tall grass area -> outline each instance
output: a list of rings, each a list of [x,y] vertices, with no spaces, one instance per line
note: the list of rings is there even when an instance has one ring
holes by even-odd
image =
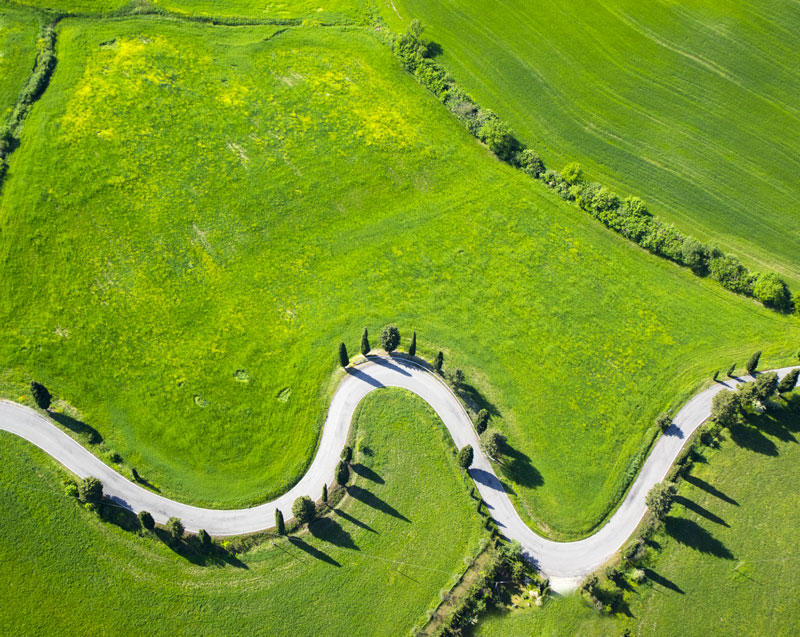
[[[797,288],[800,279],[800,116],[795,97],[800,89],[800,49],[793,34],[800,28],[800,10],[796,3],[778,0],[757,3],[689,1],[685,2],[618,0],[574,4],[509,1],[489,6],[478,0],[398,0],[378,6],[393,30],[402,32],[413,17],[424,21],[427,37],[442,45],[444,64],[481,105],[492,109],[509,122],[522,139],[538,150],[550,168],[560,170],[568,161],[581,161],[591,179],[611,185],[618,191],[643,197],[654,213],[674,223],[685,233],[717,244],[740,257],[755,270],[775,269]]]
[[[282,635],[312,634],[405,635],[465,567],[463,559],[477,552],[483,528],[454,457],[453,446],[436,415],[419,398],[400,390],[382,390],[367,398],[354,422],[360,449],[355,459],[355,497],[346,497],[330,518],[318,521],[296,538],[275,540],[238,556],[240,565],[193,564],[151,536],[143,538],[103,522],[60,491],[61,470],[33,446],[4,432],[0,437],[0,475],[3,483],[0,528],[0,578],[4,601],[0,608],[0,620],[6,634],[69,635],[103,635],[134,631],[147,634]]]
[[[11,111],[24,84],[33,67],[36,56],[36,42],[38,30],[38,22],[36,16],[30,12],[0,5],[0,79],[0,127],[1,129]]]
[[[259,0],[15,0],[16,4],[67,13],[86,14],[106,14],[128,10],[145,11],[152,8],[163,9],[176,14],[192,17],[242,18],[276,20],[294,19],[324,22],[352,21],[356,19],[365,5],[367,0],[290,0],[286,2],[267,2]]]
[[[484,396],[514,450],[502,467],[523,516],[554,537],[576,537],[593,529],[617,502],[652,439],[656,414],[686,397],[717,370],[763,349],[763,367],[795,360],[800,334],[798,320],[774,313],[636,249],[516,170],[497,161],[400,67],[390,51],[362,30],[333,28],[217,27],[146,18],[107,21],[67,19],[59,27],[57,66],[50,87],[29,115],[0,200],[0,355],[3,394],[19,399],[32,377],[48,386],[71,417],[96,430],[107,445],[166,495],[199,504],[230,507],[256,503],[284,491],[301,476],[313,455],[331,392],[338,380],[336,348],[341,340],[357,352],[362,327],[369,326],[375,345],[381,326],[395,321],[406,338],[416,329],[422,356],[445,351],[445,370],[460,368]]]
[[[800,578],[797,567],[797,548],[800,538],[796,515],[798,504],[795,485],[800,481],[800,410],[752,418],[749,425],[736,426],[717,451],[705,451],[705,462],[696,463],[679,489],[678,498],[661,531],[654,538],[656,548],[645,584],[627,595],[630,607],[629,616],[603,617],[576,596],[548,602],[544,608],[489,616],[476,633],[480,635],[622,635],[626,629],[637,635],[783,635],[796,634],[800,612]]]

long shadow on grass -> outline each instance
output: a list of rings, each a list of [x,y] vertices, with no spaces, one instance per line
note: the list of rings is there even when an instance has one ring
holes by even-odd
[[[365,523],[338,508],[334,508],[333,510],[336,515],[367,531],[377,534],[379,533]]]
[[[346,531],[334,520],[328,517],[323,517],[316,520],[309,525],[309,532],[316,538],[330,543],[336,546],[353,550],[360,550],[353,540],[350,534]]]
[[[707,482],[697,477],[696,477],[689,474],[684,476],[684,479],[691,484],[724,501],[735,506],[739,506],[738,502],[713,486]]]
[[[365,504],[382,512],[409,523],[411,521],[389,504],[367,490],[355,485],[346,488],[349,495]]]
[[[793,433],[795,432],[791,426],[795,424],[790,418],[786,418],[784,414],[778,411],[776,407],[773,407],[774,412],[755,416],[751,416],[750,421],[757,429],[784,442],[798,442]]]
[[[365,478],[373,482],[380,484],[384,484],[385,481],[382,479],[380,475],[370,468],[360,463],[356,463],[350,465],[354,472],[360,476]]]
[[[505,459],[502,465],[505,475],[521,486],[531,488],[542,486],[544,482],[543,478],[539,471],[532,465],[529,457],[521,451],[515,449],[504,442],[502,451],[505,457]]]
[[[777,446],[760,431],[754,427],[742,424],[736,424],[730,427],[730,432],[731,438],[738,446],[769,456],[778,456]]]
[[[288,540],[293,546],[305,552],[312,557],[337,567],[341,567],[341,564],[325,553],[303,541],[302,539],[295,537],[289,537]]]
[[[682,496],[675,496],[674,501],[675,502],[694,512],[710,521],[723,526],[729,527],[729,525],[726,521],[700,505],[689,499]]]
[[[213,544],[207,548],[203,547],[196,535],[188,536],[179,541],[174,541],[167,531],[157,527],[153,532],[158,539],[175,553],[193,564],[200,566],[220,566],[226,564],[238,568],[246,569],[250,568],[232,553],[217,544]]]
[[[89,444],[98,444],[104,440],[97,430],[83,422],[63,413],[49,412],[50,416],[53,420],[77,434],[86,436]]]
[[[730,560],[734,559],[733,555],[720,541],[715,538],[706,530],[693,521],[683,518],[670,516],[665,519],[665,528],[667,533],[678,542],[703,553]]]
[[[644,569],[647,578],[656,583],[668,589],[683,595],[684,591],[672,581],[660,575],[648,567]]]

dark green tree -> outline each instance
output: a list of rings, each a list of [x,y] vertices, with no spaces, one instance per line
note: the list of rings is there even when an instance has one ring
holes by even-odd
[[[741,405],[739,396],[735,393],[729,390],[724,390],[713,396],[712,405],[711,418],[722,426],[729,427],[739,422],[741,415]]]
[[[78,482],[78,497],[80,501],[84,503],[99,504],[103,498],[103,484],[97,477],[87,477]]]
[[[656,422],[657,426],[663,431],[666,432],[672,424],[673,420],[668,412],[663,412],[657,417]]]
[[[350,475],[350,471],[349,466],[346,461],[341,460],[338,464],[336,470],[336,482],[344,487],[348,482]]]
[[[177,542],[181,540],[184,534],[185,530],[181,520],[177,517],[170,517],[165,526],[170,537],[173,542]]]
[[[728,371],[726,375],[731,378],[735,377],[734,376],[736,366],[735,362],[734,364],[732,364]]]
[[[342,368],[346,368],[349,364],[349,358],[345,344],[343,342],[340,343],[338,355],[339,355],[339,363]]]
[[[509,126],[491,113],[489,113],[484,122],[477,131],[477,135],[480,140],[486,144],[489,149],[503,161],[507,161],[513,157],[515,150],[519,145],[513,134]]]
[[[777,373],[774,372],[759,374],[754,384],[754,392],[756,400],[763,405],[766,405],[767,401],[774,395],[778,387],[778,378]]]
[[[367,356],[371,350],[368,335],[368,331],[367,327],[365,327],[362,334],[361,341],[361,351],[362,355]]]
[[[45,410],[49,409],[52,398],[50,392],[40,383],[32,381],[30,387],[30,388],[34,401],[39,408]]]
[[[198,533],[198,539],[203,549],[207,551],[211,548],[212,541],[210,535],[202,528]]]
[[[351,462],[353,455],[353,451],[352,446],[346,445],[342,450],[340,455],[340,459],[344,462],[349,464]]]
[[[487,454],[494,459],[500,458],[506,440],[504,436],[495,430],[490,430],[485,432],[481,439],[483,447]]]
[[[662,482],[653,486],[646,496],[646,504],[648,508],[658,519],[663,519],[670,510],[676,494],[676,485],[672,482]]]
[[[434,363],[434,369],[437,373],[441,373],[443,364],[444,357],[443,352],[439,351],[436,356]]]
[[[283,515],[280,509],[276,508],[275,513],[275,523],[276,533],[281,536],[286,534],[285,524]]]
[[[481,409],[478,413],[476,419],[475,424],[476,432],[480,435],[486,430],[489,421],[490,415],[487,409]]]
[[[526,149],[518,154],[517,160],[521,169],[527,174],[532,177],[537,178],[544,172],[545,167],[537,152],[532,149]]]
[[[139,512],[137,517],[142,528],[148,531],[152,531],[155,527],[155,523],[153,518],[149,512],[143,510]]]
[[[388,325],[383,328],[381,335],[381,343],[384,350],[390,353],[396,349],[400,342],[400,334],[398,328],[393,325]]]
[[[308,523],[312,521],[316,514],[316,506],[309,496],[301,496],[295,500],[292,506],[292,513],[294,517],[300,525]]]
[[[409,348],[408,352],[409,356],[414,357],[416,354],[416,332],[412,332],[412,339]]]
[[[758,365],[761,354],[761,351],[756,351],[747,362],[746,369],[749,375],[753,376],[755,371],[757,370]]]
[[[326,505],[328,502],[328,490],[327,483],[323,483],[322,494],[322,500]]]
[[[797,385],[798,377],[800,374],[800,369],[793,369],[783,377],[779,383],[778,388],[778,393],[783,394],[788,393],[794,390]]]
[[[459,390],[463,384],[465,380],[465,375],[461,369],[456,369],[451,376],[450,379],[454,386]]]
[[[473,449],[471,445],[467,445],[458,451],[457,458],[459,466],[467,470],[472,463],[474,455]]]

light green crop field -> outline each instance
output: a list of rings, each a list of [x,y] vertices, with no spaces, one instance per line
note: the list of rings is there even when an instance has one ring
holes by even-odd
[[[289,0],[285,2],[271,2],[254,0],[61,0],[17,0],[17,4],[51,10],[82,14],[93,13],[106,13],[135,8],[142,10],[149,8],[164,9],[173,13],[194,17],[247,18],[259,20],[274,20],[299,19],[323,22],[353,20],[361,13],[360,8],[365,5],[364,0]]]
[[[423,356],[445,350],[447,369],[461,368],[498,413],[496,420],[515,450],[503,466],[523,516],[555,537],[575,537],[591,531],[613,507],[652,437],[653,418],[721,369],[763,348],[763,367],[794,360],[800,336],[798,320],[774,313],[631,246],[517,171],[499,162],[406,74],[385,47],[360,29],[220,27],[140,18],[105,21],[67,19],[59,26],[58,63],[50,87],[26,120],[20,147],[12,156],[0,203],[0,358],[3,395],[19,399],[32,376],[45,383],[73,416],[85,423],[164,494],[198,504],[231,507],[262,501],[284,491],[301,476],[313,454],[329,397],[336,382],[336,347],[343,339],[354,353],[364,324],[376,338],[381,325],[396,321],[406,338],[416,329]]]
[[[521,0],[487,3],[480,0],[395,0],[377,5],[393,30],[402,31],[413,17],[426,24],[425,37],[441,44],[444,64],[477,101],[505,118],[523,140],[539,150],[549,167],[559,170],[569,161],[580,160],[591,179],[612,185],[620,192],[641,195],[657,215],[674,222],[684,232],[723,246],[757,270],[774,269],[800,289],[800,112],[795,96],[800,92],[800,48],[794,35],[800,28],[800,4],[786,0],[756,2],[694,0],[684,1],[593,0],[577,3],[536,2]]]
[[[36,55],[36,45],[38,26],[38,22],[35,16],[29,12],[0,5],[0,126],[4,123],[12,108],[33,66]]]
[[[686,481],[681,484],[677,501],[666,522],[665,528],[652,539],[661,547],[648,571],[648,583],[629,595],[630,617],[603,617],[576,596],[550,602],[543,608],[488,616],[477,635],[622,635],[627,628],[637,635],[785,635],[796,634],[800,615],[800,575],[797,568],[797,549],[800,539],[796,516],[800,501],[795,486],[800,480],[800,412],[784,411],[751,419],[751,425],[736,427],[718,451],[704,451],[707,462],[695,465]]]
[[[31,445],[9,434],[0,434],[0,474],[3,484],[0,523],[0,575],[4,600],[0,612],[4,634],[104,635],[135,631],[146,634],[383,635],[406,634],[465,566],[464,559],[477,551],[483,528],[453,455],[454,448],[437,416],[419,398],[400,390],[380,390],[366,399],[355,419],[356,436],[371,455],[356,455],[355,494],[342,501],[331,518],[313,523],[311,529],[296,538],[269,543],[238,556],[241,565],[195,565],[152,537],[142,538],[103,522],[60,491],[61,470]]]

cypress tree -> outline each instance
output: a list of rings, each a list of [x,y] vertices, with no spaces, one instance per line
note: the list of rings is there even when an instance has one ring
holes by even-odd
[[[371,350],[368,335],[368,331],[367,327],[365,327],[362,334],[361,343],[361,351],[362,355],[367,356]]]
[[[439,351],[435,359],[434,364],[434,369],[437,373],[441,373],[442,369],[443,361],[444,359],[443,352]]]
[[[338,464],[336,470],[336,482],[342,486],[345,486],[349,480],[350,472],[347,462],[342,460]]]
[[[481,409],[478,413],[476,418],[475,425],[476,430],[479,435],[483,433],[486,429],[488,425],[490,415],[487,409]]]
[[[353,452],[352,446],[346,445],[342,450],[340,455],[340,459],[344,462],[349,464],[352,460]]]
[[[752,376],[756,370],[760,359],[761,351],[756,351],[751,357],[748,361],[746,368],[747,372]]]
[[[409,356],[410,356],[414,357],[416,353],[416,332],[412,332],[412,338],[410,346],[408,352]]]
[[[339,347],[339,361],[342,368],[346,368],[349,364],[349,358],[345,344],[342,342]]]
[[[322,493],[322,501],[327,504],[328,500],[328,488],[326,483],[323,484]]]
[[[784,393],[788,393],[794,390],[798,380],[798,375],[800,375],[800,370],[794,369],[784,376],[781,380],[778,386],[778,392],[782,394]]]
[[[200,543],[204,550],[208,550],[211,546],[212,543],[210,535],[202,528],[198,533],[198,539]]]
[[[281,510],[276,508],[275,513],[275,523],[276,531],[278,535],[284,535],[286,534],[284,518]]]
[[[51,402],[51,393],[41,384],[32,380],[30,387],[36,405],[41,409],[45,410],[49,409]]]
[[[727,376],[733,379],[736,366],[735,362],[734,364],[732,364],[727,373]]]

